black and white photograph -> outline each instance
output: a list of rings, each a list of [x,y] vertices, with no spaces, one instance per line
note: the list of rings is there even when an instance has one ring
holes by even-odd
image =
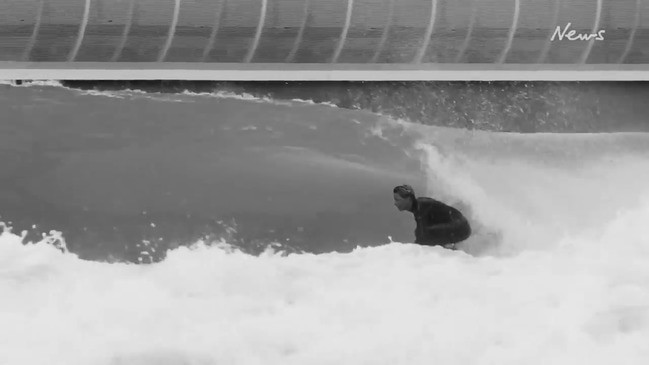
[[[647,356],[649,257],[646,224],[649,214],[649,130],[648,83],[493,82],[325,83],[203,82],[44,82],[0,84],[2,110],[0,202],[3,231],[0,239],[3,364],[210,364],[455,363],[611,363],[621,358],[639,365]]]
[[[649,61],[649,3],[644,1],[526,0],[6,0],[0,4],[0,365],[47,365],[464,364],[618,364],[643,365],[649,357],[649,103],[649,77],[639,69]],[[555,69],[564,79],[543,79]],[[615,70],[627,72],[623,81],[611,76]]]

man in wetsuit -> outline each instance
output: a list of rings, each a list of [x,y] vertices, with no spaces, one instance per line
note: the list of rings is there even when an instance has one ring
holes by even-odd
[[[446,248],[455,249],[455,244],[467,239],[471,234],[471,229],[467,220],[460,211],[439,201],[426,197],[421,197],[417,198],[412,187],[408,185],[402,185],[393,188],[394,202],[395,206],[401,211],[408,211],[413,213],[416,221],[415,239],[415,243],[425,245],[440,245]]]

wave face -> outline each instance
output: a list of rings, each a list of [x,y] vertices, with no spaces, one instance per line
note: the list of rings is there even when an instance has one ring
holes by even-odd
[[[649,244],[646,227],[649,211],[649,133],[509,133],[429,126],[365,111],[231,93],[162,93],[68,89],[55,82],[29,86],[0,85],[0,106],[4,112],[0,125],[0,214],[7,227],[0,235],[0,291],[7,300],[0,301],[0,362],[15,364],[252,364],[463,363],[536,364],[610,364],[621,359],[640,365],[649,355],[645,344],[649,333]],[[456,251],[402,243],[412,239],[413,218],[392,207],[392,186],[410,182],[419,194],[432,196],[461,208],[471,221],[476,233]]]
[[[374,113],[292,100],[267,98],[222,91],[215,93],[157,93],[131,90],[109,91],[71,89],[53,81],[24,87],[3,86],[2,101],[9,114],[3,126],[2,218],[19,232],[26,230],[26,240],[35,241],[51,230],[62,230],[69,249],[82,257],[95,260],[160,261],[169,249],[201,239],[224,239],[248,253],[258,254],[271,245],[292,252],[348,252],[357,247],[412,240],[413,218],[397,213],[391,202],[391,187],[408,182],[422,195],[432,194],[459,206],[471,218],[476,234],[466,248],[474,253],[497,249],[500,254],[553,245],[563,235],[578,234],[608,222],[618,210],[627,208],[644,190],[645,159],[649,144],[646,133],[557,134],[518,134],[429,126]]]
[[[260,253],[271,243],[280,245],[288,250],[312,252],[349,251],[358,245],[372,245],[389,242],[388,236],[408,240],[413,231],[409,220],[396,214],[392,202],[392,187],[407,181],[424,181],[419,159],[408,155],[408,144],[395,144],[372,131],[382,118],[369,113],[298,102],[283,102],[226,95],[158,95],[127,91],[114,93],[80,92],[52,85],[43,87],[5,88],[3,99],[9,113],[8,122],[4,124],[6,143],[2,143],[8,166],[3,173],[3,216],[19,231],[27,229],[31,238],[53,229],[62,230],[70,249],[85,258],[138,261],[143,251],[156,260],[163,257],[168,248],[207,237],[225,238],[251,253]]]
[[[179,93],[189,92],[202,93],[214,93],[225,92],[279,100],[303,99],[319,103],[332,104],[342,108],[373,111],[395,118],[423,124],[477,130],[529,133],[542,132],[567,133],[610,132],[649,132],[649,125],[646,116],[649,112],[649,108],[644,101],[649,97],[649,89],[646,82],[316,82],[215,82],[193,81],[66,81],[66,86],[88,90],[117,90],[130,89],[148,92]]]

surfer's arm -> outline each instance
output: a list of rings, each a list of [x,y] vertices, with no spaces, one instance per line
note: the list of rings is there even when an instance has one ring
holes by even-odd
[[[468,223],[465,217],[461,213],[457,212],[449,212],[450,218],[450,222],[440,223],[435,223],[431,215],[431,222],[426,227],[427,232],[431,234],[452,231],[460,229]]]
[[[444,223],[432,224],[427,226],[426,229],[428,232],[433,234],[437,232],[439,232],[458,229],[462,226],[462,222],[460,221],[455,221],[448,223]]]

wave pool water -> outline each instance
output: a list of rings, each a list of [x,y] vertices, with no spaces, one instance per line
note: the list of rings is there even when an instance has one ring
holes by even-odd
[[[365,111],[342,109],[302,102],[210,93],[160,94],[130,91],[92,92],[67,89],[55,83],[25,87],[1,85],[0,101],[7,113],[1,124],[0,215],[9,227],[0,236],[0,312],[0,363],[15,364],[261,364],[358,364],[427,364],[434,362],[457,364],[576,364],[644,363],[648,355],[646,339],[649,335],[649,242],[645,231],[649,210],[649,135],[642,133],[526,134],[468,130],[415,124]],[[391,187],[410,182],[420,194],[433,196],[462,208],[477,231],[458,251],[409,244],[414,226],[411,217],[398,213],[391,203]]]

